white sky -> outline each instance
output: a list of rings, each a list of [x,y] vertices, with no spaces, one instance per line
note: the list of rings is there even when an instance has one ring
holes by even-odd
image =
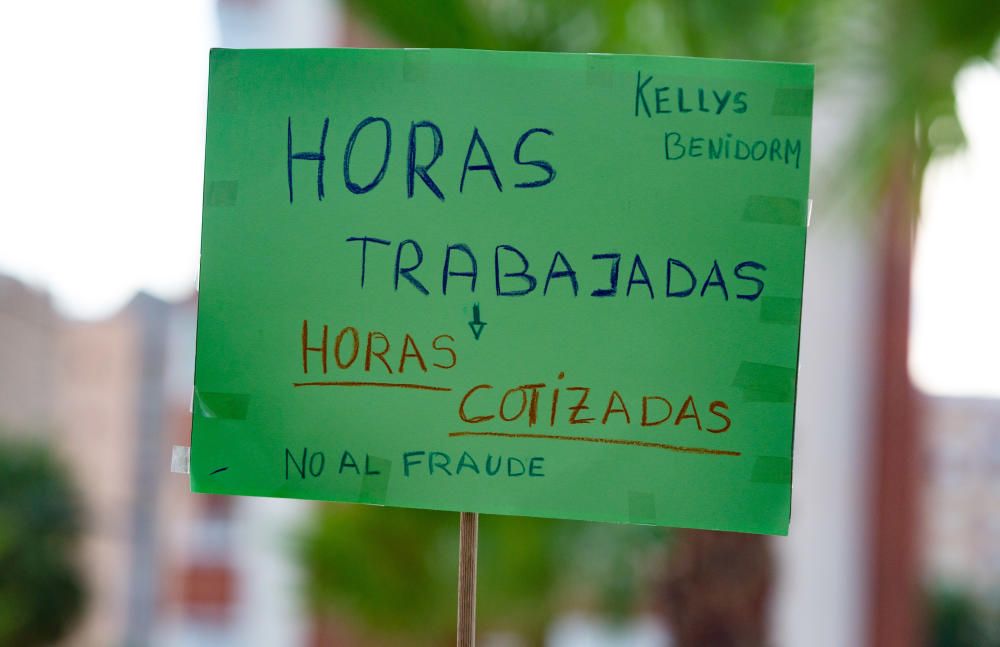
[[[0,172],[4,179],[0,205],[0,271],[52,292],[61,310],[78,317],[98,317],[114,311],[142,287],[168,299],[185,296],[193,289],[198,262],[208,49],[219,41],[213,0],[154,3],[125,0],[54,2],[5,2],[0,9],[0,41],[5,89],[0,109]],[[911,368],[918,385],[934,393],[1000,396],[1000,119],[1000,73],[986,63],[967,69],[958,80],[960,117],[970,143],[964,151],[933,163],[927,174],[914,278]]]
[[[5,88],[0,106],[0,170],[4,179],[0,205],[0,270],[52,291],[60,308],[76,316],[93,317],[113,312],[141,286],[166,297],[179,297],[192,291],[198,266],[208,50],[216,39],[214,3],[209,0],[182,0],[174,3],[117,0],[50,2],[36,0],[0,4],[0,50]]]
[[[959,115],[968,143],[964,151],[932,163],[925,179],[922,218],[918,237],[913,280],[912,330],[910,360],[911,371],[917,384],[931,393],[1000,397],[1000,117],[1000,71],[986,62],[969,67],[958,77]]]

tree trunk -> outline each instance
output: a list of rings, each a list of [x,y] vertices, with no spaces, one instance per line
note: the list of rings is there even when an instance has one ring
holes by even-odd
[[[773,582],[773,567],[768,536],[708,531],[677,531],[670,553],[666,577],[661,586],[659,599],[672,630],[675,647],[760,647],[766,644],[768,602]]]
[[[904,155],[897,163],[890,178],[880,222],[879,290],[875,304],[874,393],[872,416],[870,473],[869,560],[868,567],[870,586],[868,641],[871,647],[911,647],[921,644],[920,625],[919,490],[920,437],[916,422],[917,399],[908,373],[908,349],[911,269],[917,193],[911,159]]]

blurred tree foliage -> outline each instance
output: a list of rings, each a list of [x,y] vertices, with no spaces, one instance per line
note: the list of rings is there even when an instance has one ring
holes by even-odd
[[[22,443],[0,437],[0,645],[27,647],[52,644],[65,636],[81,613],[85,599],[82,576],[75,562],[75,553],[81,529],[83,514],[76,494],[62,466],[56,463],[46,448],[39,445]]]
[[[1000,620],[997,616],[996,611],[992,614],[972,596],[955,590],[940,589],[933,591],[929,597],[929,614],[928,647],[1000,647]]]
[[[376,637],[373,644],[387,644],[392,636],[406,644],[454,644],[459,519],[457,513],[333,504],[322,507],[299,545],[308,576],[309,598],[317,609],[361,621]],[[528,518],[480,515],[477,622],[481,634],[507,630],[529,638],[532,644],[540,644],[543,631],[561,605],[587,606],[616,618],[632,613],[654,555],[663,548],[665,530],[640,526],[620,526]]]

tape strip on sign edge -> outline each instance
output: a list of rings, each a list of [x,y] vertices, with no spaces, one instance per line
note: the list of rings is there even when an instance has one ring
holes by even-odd
[[[194,410],[196,414],[204,418],[231,420],[245,420],[249,406],[249,394],[229,393],[205,392],[195,388],[194,397]]]
[[[206,197],[205,206],[223,208],[236,206],[238,197],[239,182],[235,180],[219,180],[209,182]]]
[[[788,87],[775,89],[771,112],[772,116],[807,117],[812,116],[813,98],[813,88],[801,88]]]
[[[656,513],[655,498],[653,494],[649,492],[628,491],[628,517],[630,523],[651,525],[656,523]]]
[[[775,456],[758,456],[753,463],[751,473],[751,482],[755,483],[787,485],[791,483],[792,479],[792,459],[787,457]]]
[[[742,221],[754,223],[806,227],[808,218],[808,214],[801,200],[780,196],[750,195],[747,199],[742,215]]]
[[[238,90],[241,72],[241,58],[246,54],[237,50],[222,48],[213,48],[210,52],[210,81],[214,94],[214,99],[219,107],[219,115],[228,117],[240,112],[243,104]]]
[[[429,75],[428,71],[427,54],[430,50],[427,48],[405,48],[403,51],[403,59],[402,74],[404,82],[420,82],[426,80]]]
[[[599,53],[589,53],[585,56],[586,66],[586,85],[601,88],[612,88],[614,84],[614,59],[607,54]]]
[[[175,446],[172,447],[170,469],[171,473],[182,474],[190,474],[190,447],[186,446]]]
[[[379,505],[384,505],[392,472],[392,460],[371,455],[366,458],[365,475],[362,480],[358,496],[358,502]],[[375,470],[379,474],[369,474],[370,469]]]
[[[733,381],[732,385],[742,391],[744,402],[792,403],[794,399],[795,389],[795,369],[781,366],[750,362],[742,362]]]
[[[782,325],[794,325],[798,324],[800,316],[802,304],[802,300],[798,298],[774,297],[762,297],[760,300],[760,307],[759,322],[764,323]]]

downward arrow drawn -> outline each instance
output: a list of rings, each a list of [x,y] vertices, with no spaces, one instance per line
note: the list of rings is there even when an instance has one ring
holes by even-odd
[[[473,320],[468,323],[477,341],[480,337],[484,328],[487,324],[480,319],[480,311],[479,304],[475,303],[473,306]]]

